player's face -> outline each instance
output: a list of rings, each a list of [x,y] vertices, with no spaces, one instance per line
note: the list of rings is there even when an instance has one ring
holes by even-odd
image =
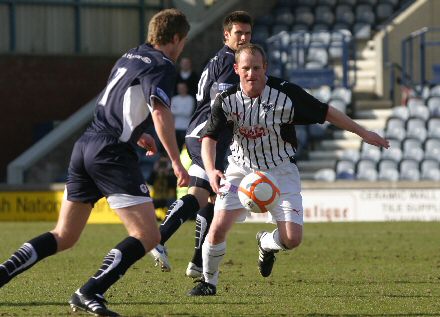
[[[234,65],[235,72],[239,75],[240,79],[240,83],[244,93],[249,97],[252,98],[258,97],[262,92],[265,86],[266,82],[266,65],[263,61],[263,57],[259,52],[255,52],[255,55],[247,51],[242,51],[239,57],[238,63]]]
[[[225,44],[233,50],[237,50],[240,45],[246,44],[250,42],[251,36],[251,27],[249,24],[239,23],[234,23],[232,27],[231,31],[224,31],[225,43]]]

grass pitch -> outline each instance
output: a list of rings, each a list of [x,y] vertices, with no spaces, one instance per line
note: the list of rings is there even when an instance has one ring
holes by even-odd
[[[243,316],[440,316],[440,223],[399,223],[343,223],[305,224],[304,241],[295,251],[278,253],[272,276],[265,278],[260,276],[256,265],[257,255],[255,233],[262,229],[272,230],[273,226],[268,224],[236,224],[228,238],[227,254],[222,264],[217,296],[198,298],[187,297],[186,292],[193,287],[193,282],[183,274],[192,255],[194,222],[187,222],[167,244],[173,268],[171,273],[162,273],[153,263],[151,257],[147,256],[135,264],[120,281],[107,292],[109,307],[125,316]],[[72,316],[67,301],[72,293],[96,271],[106,253],[126,236],[122,225],[88,225],[80,241],[73,249],[44,260],[0,289],[0,316]],[[52,228],[53,223],[0,223],[0,264],[25,241]]]

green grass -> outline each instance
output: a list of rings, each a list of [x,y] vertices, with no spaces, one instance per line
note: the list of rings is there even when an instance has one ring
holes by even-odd
[[[306,224],[303,244],[295,251],[278,253],[272,277],[266,278],[260,277],[256,265],[257,255],[255,233],[263,228],[272,229],[270,224],[236,224],[228,239],[227,255],[222,263],[217,297],[191,298],[184,295],[194,285],[184,274],[187,263],[192,255],[194,222],[188,222],[168,243],[173,272],[163,273],[153,266],[153,260],[148,256],[136,263],[119,282],[106,293],[110,308],[126,316],[170,316],[174,315],[207,316],[237,316],[241,315],[270,316],[440,316],[440,223],[397,223],[346,223]],[[95,272],[106,252],[120,241],[125,235],[122,225],[88,225],[79,243],[71,250],[45,260],[12,281],[0,290],[0,316],[72,316],[67,301],[72,293]],[[5,259],[26,240],[53,227],[52,223],[0,223],[0,262]]]

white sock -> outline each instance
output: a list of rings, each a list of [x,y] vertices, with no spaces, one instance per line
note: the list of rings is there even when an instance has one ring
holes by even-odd
[[[278,229],[275,229],[272,233],[266,232],[263,236],[260,241],[261,246],[265,251],[284,250],[285,250],[280,239]]]
[[[226,246],[226,241],[216,245],[211,245],[206,239],[203,244],[202,248],[203,268],[203,273],[205,282],[215,285],[217,285],[218,281],[219,270],[219,266],[225,254]]]

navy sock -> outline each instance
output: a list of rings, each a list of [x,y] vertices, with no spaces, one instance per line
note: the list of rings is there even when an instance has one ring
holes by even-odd
[[[196,197],[190,194],[188,194],[181,198],[182,199],[177,200],[171,205],[163,222],[160,226],[161,240],[160,244],[164,245],[173,234],[177,231],[180,226],[194,214],[199,209],[199,205]]]
[[[90,278],[86,284],[80,288],[80,292],[88,297],[97,294],[103,295],[119,278],[123,276],[129,267],[145,255],[145,250],[141,242],[137,239],[133,237],[127,237],[108,253],[104,259],[101,268]]]
[[[208,203],[205,207],[199,210],[197,216],[196,220],[195,243],[195,248],[193,258],[191,262],[200,267],[202,267],[203,262],[202,261],[202,246],[208,232],[213,219],[214,210],[214,206],[212,203]]]
[[[49,232],[47,232],[25,243],[6,261],[0,265],[0,287],[9,282],[12,278],[30,268],[39,261],[57,252],[57,242],[53,234]]]

